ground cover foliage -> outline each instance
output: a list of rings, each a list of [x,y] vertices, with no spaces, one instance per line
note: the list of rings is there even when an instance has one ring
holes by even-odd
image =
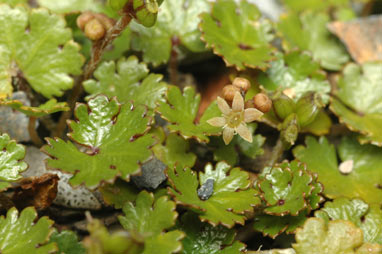
[[[382,2],[377,0],[281,0],[274,5],[283,13],[277,18],[263,7],[262,1],[240,0],[61,0],[0,0],[0,253],[122,254],[281,253],[382,253]],[[363,33],[372,43],[359,46],[357,35],[347,31],[364,27]]]

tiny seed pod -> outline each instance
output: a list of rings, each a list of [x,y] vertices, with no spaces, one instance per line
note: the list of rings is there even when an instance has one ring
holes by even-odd
[[[83,13],[79,16],[78,17],[76,21],[78,27],[83,31],[84,31],[85,25],[93,19],[95,18],[93,14],[94,13],[89,12],[85,12]]]
[[[106,31],[110,29],[114,25],[115,21],[104,14],[102,13],[94,13],[95,18],[99,20],[104,27]]]
[[[232,85],[226,85],[223,89],[223,98],[227,101],[232,102],[234,97],[236,93],[236,92],[240,92],[240,89]]]
[[[318,95],[313,93],[310,93],[305,96],[299,99],[299,100],[296,105],[296,113],[298,117],[298,121],[301,127],[304,127],[308,125],[314,121],[320,110],[321,106],[320,100]]]
[[[92,19],[85,25],[85,29],[84,30],[86,37],[87,37],[92,40],[95,41],[100,39],[103,38],[106,32],[104,27],[98,19]]]
[[[245,92],[246,92],[250,89],[251,85],[250,86],[250,81],[244,78],[235,78],[233,82],[233,86],[234,86],[240,89]]]
[[[253,97],[254,107],[264,113],[265,113],[269,112],[272,106],[272,102],[270,98],[265,94],[261,93],[257,94]]]

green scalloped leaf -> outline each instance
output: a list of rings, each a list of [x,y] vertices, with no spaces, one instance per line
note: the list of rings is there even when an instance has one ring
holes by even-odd
[[[120,209],[124,206],[126,202],[134,202],[139,192],[138,188],[130,183],[126,183],[126,182],[119,179],[118,179],[112,184],[105,184],[99,187],[98,190],[102,195],[104,202],[109,205],[113,205],[116,209]]]
[[[147,28],[134,22],[132,22],[130,26],[133,32],[132,41],[132,49],[139,51],[143,51],[143,61],[152,63],[155,66],[169,62],[173,42],[178,43],[192,52],[201,52],[206,50],[204,44],[200,39],[200,33],[197,27],[200,20],[199,16],[201,13],[210,9],[210,4],[205,0],[167,0],[161,5],[156,24],[152,28]],[[178,45],[175,45],[175,49],[179,50]]]
[[[369,205],[360,199],[356,199],[350,200],[346,198],[338,198],[331,202],[331,201],[326,202],[323,208],[315,212],[315,216],[321,218],[325,219],[326,221],[333,220],[338,220],[338,219],[351,221],[358,227],[363,230],[364,241],[366,242],[382,244],[382,211],[379,204],[375,204]]]
[[[113,254],[126,254],[124,253],[133,254],[142,254],[143,249],[143,245],[132,239],[128,233],[124,231],[117,231],[110,234],[105,226],[98,220],[93,219],[88,223],[87,227],[90,235],[83,240],[83,244],[87,250],[87,254],[98,254],[102,253]]]
[[[169,232],[165,232],[165,230],[170,228],[175,225],[175,222],[178,214],[175,210],[176,206],[173,201],[168,200],[168,196],[162,196],[155,200],[154,199],[154,195],[143,190],[136,199],[135,204],[129,202],[124,205],[123,210],[125,216],[119,216],[118,218],[123,227],[131,233],[135,237],[139,239],[143,239],[145,247],[143,253],[147,254],[154,253],[160,253],[162,254],[178,252],[182,247],[180,241],[184,236],[183,233],[177,230]]]
[[[338,153],[341,161],[352,161],[353,165],[350,173],[346,174],[341,173],[339,169],[339,161],[337,158],[335,147],[329,143],[325,137],[322,137],[318,140],[312,137],[307,137],[305,141],[306,147],[300,145],[293,150],[294,156],[299,160],[307,164],[309,170],[318,174],[318,179],[324,186],[324,193],[327,197],[332,199],[344,196],[348,198],[361,198],[369,203],[382,203],[382,190],[380,187],[382,184],[382,148],[371,145],[361,145],[353,138],[344,136],[338,147]]]
[[[322,191],[322,187],[316,180],[317,177],[312,174],[307,170],[305,165],[296,161],[293,161],[289,163],[287,162],[267,170],[265,174],[261,175],[257,184],[263,199],[266,203],[267,207],[263,209],[265,213],[273,215],[281,215],[281,216],[289,214],[295,216],[299,214],[302,210],[308,209],[308,210],[317,208],[319,203],[324,199],[319,195]]]
[[[140,172],[140,164],[151,157],[151,152],[148,148],[153,145],[154,141],[151,135],[145,135],[152,120],[146,116],[146,108],[140,105],[134,106],[130,103],[123,104],[122,106],[114,99],[110,100],[105,96],[98,96],[88,101],[88,105],[84,104],[80,104],[76,107],[75,114],[77,121],[71,121],[69,125],[72,132],[68,134],[71,139],[83,147],[88,148],[84,151],[80,150],[70,141],[66,142],[59,138],[53,139],[47,139],[49,145],[43,147],[44,152],[52,158],[47,160],[47,167],[75,174],[69,181],[74,187],[83,183],[89,188],[95,189],[102,181],[113,182],[117,175],[128,181],[131,174],[136,174]]]
[[[260,199],[256,196],[257,192],[254,188],[249,188],[251,184],[248,173],[238,168],[232,168],[224,162],[218,162],[214,170],[212,164],[207,164],[205,168],[205,172],[199,172],[199,179],[194,171],[189,168],[182,168],[178,166],[173,170],[168,168],[167,173],[171,187],[168,192],[175,198],[177,203],[191,208],[197,212],[202,221],[207,221],[212,225],[216,225],[221,224],[227,227],[232,228],[236,223],[243,224],[246,219],[244,212],[253,210],[253,207],[260,203]],[[201,200],[198,195],[197,191],[199,187],[205,183],[209,179],[214,179],[213,194],[206,200]]]
[[[180,136],[174,133],[167,135],[165,145],[159,144],[153,147],[153,149],[155,156],[170,168],[174,168],[176,164],[181,167],[190,167],[194,166],[197,158],[195,154],[189,151],[189,141],[185,140]]]
[[[362,230],[358,228],[351,222],[343,220],[338,220],[330,221],[327,223],[322,218],[309,218],[305,223],[303,228],[297,229],[296,236],[296,243],[292,245],[297,253],[312,253],[312,249],[317,254],[324,254],[331,253],[329,254],[359,253],[380,253],[382,250],[382,246],[376,244],[372,245],[367,243],[363,243],[363,237]],[[368,249],[370,250],[366,252],[362,252]]]
[[[274,91],[278,90],[283,91],[287,89],[289,94],[293,95],[294,100],[297,101],[307,92],[314,92],[320,95],[321,98],[325,104],[329,102],[329,93],[331,89],[329,82],[326,79],[326,74],[320,68],[319,64],[313,60],[309,52],[294,51],[285,54],[277,53],[278,60],[271,62],[271,66],[265,73],[261,73],[257,81],[268,91]]]
[[[175,210],[176,206],[174,202],[169,200],[167,196],[163,196],[154,202],[154,195],[145,191],[141,191],[135,201],[135,204],[128,202],[123,206],[123,211],[126,216],[118,216],[119,220],[123,227],[130,232],[134,232],[135,234],[139,234],[145,237],[149,237],[160,234],[165,230],[175,225],[175,221],[178,215]]]
[[[182,254],[217,254],[227,253],[237,254],[245,251],[245,245],[238,241],[233,240],[236,234],[234,229],[228,229],[225,227],[220,225],[215,227],[212,226],[207,223],[202,223],[196,214],[188,212],[182,216],[180,225],[178,225],[178,229],[186,233],[186,237],[182,241],[183,246],[183,250]]]
[[[366,63],[362,65],[352,63],[347,65],[343,71],[343,75],[339,80],[337,84],[338,89],[334,93],[338,96],[338,100],[333,98],[330,108],[340,119],[340,121],[344,123],[352,130],[362,133],[363,135],[358,138],[361,143],[371,143],[375,145],[382,146],[382,132],[381,128],[382,122],[382,88],[381,84],[382,76],[382,63]]]
[[[200,27],[202,32],[202,36],[208,47],[212,48],[215,54],[222,56],[228,66],[235,66],[239,71],[247,67],[264,69],[268,67],[268,62],[273,58],[272,54],[275,49],[269,44],[273,37],[271,33],[272,25],[266,20],[261,20],[261,13],[255,5],[250,3],[245,0],[241,0],[238,4],[233,0],[217,0],[213,5],[211,13],[205,13],[201,15],[202,20]]]
[[[302,226],[307,218],[307,211],[305,210],[300,212],[298,216],[284,215],[286,216],[277,216],[265,214],[260,215],[256,215],[254,219],[254,224],[253,226],[255,230],[262,232],[264,236],[269,236],[275,238],[282,233],[285,232],[289,234],[295,233],[295,231],[298,227]]]
[[[164,95],[167,89],[167,86],[165,82],[161,82],[163,76],[159,74],[150,74],[146,64],[139,62],[137,57],[132,56],[127,59],[123,58],[116,63],[114,61],[104,62],[98,67],[94,74],[95,78],[99,81],[93,80],[88,80],[83,83],[86,93],[92,94],[88,98],[95,95],[102,94],[106,95],[110,97],[116,96],[119,102],[125,103],[133,100],[135,105],[141,104],[145,105],[151,109],[155,108],[158,102],[165,102]]]
[[[283,46],[285,50],[289,51],[295,48],[299,48],[301,50],[307,50],[311,52],[314,60],[318,61],[323,68],[336,71],[341,69],[343,65],[350,60],[348,55],[343,45],[329,31],[326,26],[330,20],[328,14],[322,13],[305,12],[299,15],[292,13],[286,16],[282,16],[277,26],[278,31],[281,35],[283,39]]]
[[[7,133],[0,136],[0,179],[2,180],[0,183],[0,190],[4,190],[10,186],[10,182],[17,181],[23,177],[19,174],[26,170],[28,166],[23,160],[25,156],[25,148],[21,145],[17,144],[15,140],[11,140]]]
[[[222,115],[215,101],[208,107],[199,121],[199,123],[195,123],[201,99],[200,94],[196,94],[195,89],[191,87],[185,87],[182,93],[178,87],[174,86],[169,86],[167,93],[167,102],[159,102],[159,106],[157,110],[165,120],[171,123],[167,127],[172,132],[178,132],[186,139],[194,138],[200,142],[209,142],[208,136],[215,135],[219,135],[222,129],[218,127],[214,127],[207,123],[207,120]]]
[[[300,12],[298,11],[311,10],[317,11],[326,10],[332,7],[346,7],[350,5],[349,0],[324,0],[326,1],[318,0],[303,0],[305,1],[297,0],[283,0],[284,4],[289,7],[290,10]]]
[[[7,99],[3,100],[0,100],[0,105],[8,106],[15,110],[19,111],[29,116],[37,117],[41,117],[58,112],[65,111],[69,111],[70,109],[67,104],[66,102],[59,102],[58,103],[56,99],[51,99],[45,103],[40,105],[39,107],[34,107],[23,105],[22,101],[16,100],[12,100]]]
[[[50,239],[50,243],[52,243],[53,242],[57,244],[58,248],[58,253],[56,254],[86,254],[86,251],[83,245],[79,242],[78,243],[78,238],[76,234],[72,231],[64,230],[59,233],[56,231],[51,235]]]
[[[16,208],[12,208],[8,210],[6,218],[3,216],[0,217],[0,226],[1,230],[0,235],[0,252],[4,254],[21,254],[19,253],[37,254],[54,253],[57,249],[54,243],[47,243],[53,231],[52,225],[54,223],[45,216],[36,221],[37,214],[34,208],[28,207],[21,212],[20,217]]]
[[[0,98],[9,97],[12,93],[12,77],[17,76],[19,71],[32,87],[36,91],[48,98],[55,96],[62,96],[64,91],[73,87],[73,80],[69,74],[77,75],[81,73],[81,67],[84,61],[83,57],[79,53],[80,46],[73,42],[71,30],[65,27],[65,22],[63,18],[57,15],[51,14],[46,9],[35,9],[29,10],[22,6],[18,6],[12,9],[7,5],[0,5],[0,46]]]

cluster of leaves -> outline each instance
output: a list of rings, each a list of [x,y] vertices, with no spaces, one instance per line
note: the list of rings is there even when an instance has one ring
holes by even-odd
[[[29,119],[28,131],[32,142],[48,155],[46,168],[69,174],[69,186],[86,188],[87,192],[96,191],[107,211],[118,210],[119,231],[111,231],[86,212],[88,234],[82,238],[73,231],[59,231],[46,216],[38,217],[36,210],[50,209],[51,200],[43,207],[14,207],[7,194],[22,186],[22,173],[29,167],[24,160],[26,149],[7,133],[0,134],[0,213],[0,253],[21,253],[126,254],[217,253],[221,254],[262,253],[248,250],[259,246],[247,246],[255,238],[260,242],[267,237],[276,238],[297,253],[382,253],[382,245],[382,62],[351,59],[346,48],[328,29],[329,22],[346,20],[356,17],[350,0],[284,0],[285,13],[276,23],[266,19],[258,7],[249,0],[164,0],[52,1],[0,0],[0,106],[12,109],[11,114],[25,114]],[[262,118],[260,123],[249,124],[252,144],[237,136],[226,146],[221,139],[222,128],[210,125],[207,121],[223,114],[216,101],[198,93],[196,86],[184,86],[177,77],[179,61],[202,61],[207,57],[222,58],[228,69],[251,80],[252,87],[246,94],[246,105],[251,105],[252,96],[259,91],[273,100],[273,106]],[[110,22],[110,28],[96,40],[87,38],[90,28],[83,29],[80,15],[95,11]],[[137,177],[158,181],[157,187],[136,185]],[[25,93],[30,103],[12,98],[14,92]],[[294,242],[283,239],[281,234],[293,234]],[[170,78],[158,73],[167,65]],[[57,195],[57,181],[51,192]]]

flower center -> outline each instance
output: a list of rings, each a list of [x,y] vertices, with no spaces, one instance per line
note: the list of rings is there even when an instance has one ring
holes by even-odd
[[[226,120],[228,127],[232,128],[236,128],[237,127],[243,122],[244,118],[244,113],[243,111],[237,112],[232,111],[229,115],[226,116]]]

